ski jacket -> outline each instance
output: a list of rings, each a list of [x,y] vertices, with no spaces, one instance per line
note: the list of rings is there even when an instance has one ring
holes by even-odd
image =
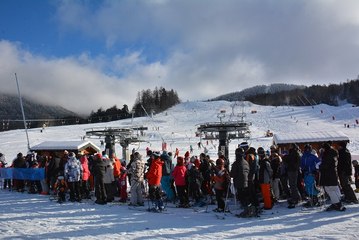
[[[265,158],[259,160],[259,183],[261,184],[265,184],[270,183],[272,178],[273,172],[273,171],[270,164],[269,160],[266,156]]]
[[[83,171],[82,174],[82,180],[87,181],[89,178],[90,174],[88,160],[86,156],[81,156],[80,160]]]
[[[17,157],[13,162],[13,167],[16,168],[27,168],[26,162],[24,157]]]
[[[248,187],[248,175],[250,170],[249,163],[241,156],[236,156],[236,161],[233,163],[231,168],[230,175],[233,179],[234,186],[238,189],[243,189]]]
[[[105,164],[105,169],[104,182],[105,184],[109,184],[113,182],[115,180],[114,177],[114,171],[113,162],[112,160],[108,158],[104,158],[103,160]]]
[[[214,183],[214,189],[219,190],[226,190],[226,188],[228,180],[228,173],[226,169],[224,167],[219,169],[216,167],[218,169],[215,169],[215,173],[212,178],[212,179]]]
[[[162,168],[164,163],[159,159],[161,158],[157,158],[153,159],[149,169],[146,175],[146,176],[148,180],[148,184],[153,186],[159,186],[162,176]]]
[[[302,156],[301,159],[301,167],[302,171],[305,175],[309,174],[313,174],[315,173],[317,169],[316,168],[317,165],[320,161],[321,160],[309,151],[305,151]]]
[[[92,169],[93,171],[93,175],[97,178],[104,178],[105,174],[106,165],[104,161],[100,158],[95,156],[94,160],[93,161]]]
[[[174,181],[176,185],[177,186],[186,186],[186,176],[187,170],[186,166],[182,165],[182,166],[177,165],[174,169],[172,173],[173,179],[174,177]]]
[[[133,183],[139,182],[143,182],[144,180],[145,162],[141,159],[143,158],[139,157],[134,159],[129,167],[128,172],[130,175],[131,173],[131,182],[135,182]]]
[[[348,149],[347,148],[343,148],[338,151],[339,156],[338,159],[338,164],[337,168],[338,172],[339,175],[350,176],[352,175],[352,168],[351,155]]]
[[[280,156],[276,153],[275,153],[269,156],[270,161],[271,167],[273,171],[272,179],[280,178],[281,172],[280,167],[281,169],[282,160]]]
[[[57,176],[59,172],[60,158],[56,157],[52,157],[49,162],[48,165],[47,169],[47,173],[49,177],[55,177]]]
[[[334,149],[331,147],[327,148],[323,151],[322,159],[319,170],[320,170],[320,185],[323,186],[338,186],[338,175],[337,170],[338,156],[338,152]]]
[[[161,156],[162,161],[163,159],[164,164],[162,170],[163,170],[162,175],[163,176],[170,176],[173,169],[172,161],[171,156],[170,157],[166,151],[164,151]]]
[[[64,173],[65,179],[69,182],[75,182],[80,181],[82,173],[82,167],[80,161],[75,157],[69,157],[67,162],[64,167]]]
[[[196,166],[192,166],[187,172],[187,181],[190,185],[193,184],[201,185],[203,179],[202,175],[199,170]]]
[[[113,174],[115,178],[119,178],[119,177],[121,173],[121,168],[122,166],[120,160],[117,158],[113,158]]]
[[[295,149],[296,148],[291,148],[290,150],[289,148],[289,153],[285,159],[286,163],[287,171],[290,172],[294,172],[299,171],[301,162],[301,158],[299,150]]]

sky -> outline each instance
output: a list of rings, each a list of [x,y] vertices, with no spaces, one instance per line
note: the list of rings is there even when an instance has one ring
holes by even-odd
[[[358,77],[359,47],[359,0],[304,0],[298,1],[276,0],[227,0],[223,1],[207,0],[122,0],[117,1],[103,0],[44,0],[36,1],[14,0],[1,0],[0,8],[0,92],[16,94],[15,72],[18,78],[22,95],[39,101],[62,106],[70,110],[87,114],[101,107],[105,109],[116,105],[121,108],[126,103],[131,109],[139,91],[159,87],[176,90],[181,100],[204,100],[257,85],[277,83],[303,84],[303,85],[340,83]]]

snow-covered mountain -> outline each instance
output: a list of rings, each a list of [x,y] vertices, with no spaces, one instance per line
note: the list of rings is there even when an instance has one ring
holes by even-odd
[[[209,204],[207,213],[205,208],[198,212],[188,209],[180,209],[172,208],[173,204],[169,203],[167,213],[160,214],[129,210],[127,206],[116,204],[111,204],[104,206],[93,205],[91,202],[58,204],[51,201],[45,196],[16,193],[0,190],[0,203],[1,239],[97,239],[101,238],[116,239],[236,239],[244,238],[259,239],[275,238],[295,239],[358,239],[359,215],[359,205],[347,205],[347,212],[324,212],[322,208],[305,211],[299,207],[287,210],[285,202],[278,204],[271,210],[266,211],[260,218],[240,219],[228,213],[224,220],[218,220],[211,210],[216,207]],[[267,130],[280,134],[312,131],[339,130],[350,138],[349,148],[353,155],[359,155],[359,136],[356,121],[359,117],[359,109],[349,104],[338,107],[319,105],[312,107],[276,107],[255,105],[249,102],[245,102],[236,107],[232,102],[221,101],[213,102],[184,102],[152,118],[146,117],[94,124],[51,127],[44,129],[30,129],[28,133],[31,146],[46,140],[78,140],[82,138],[87,128],[121,127],[135,125],[147,126],[146,137],[147,142],[130,145],[130,149],[134,148],[144,155],[147,147],[156,150],[161,150],[162,141],[166,142],[170,151],[179,148],[181,156],[193,145],[196,156],[204,149],[198,149],[197,144],[200,140],[195,134],[199,124],[219,121],[218,112],[225,112],[226,119],[238,117],[237,113],[246,112],[246,121],[251,122],[251,138],[248,142],[256,148],[262,146],[267,150],[272,143],[272,138],[264,136]],[[26,134],[24,130],[0,132],[0,152],[4,153],[8,161],[12,160],[18,152],[27,152]],[[216,157],[218,142],[203,142],[212,157]],[[243,140],[231,140],[230,145],[229,161],[233,161],[235,147]],[[237,205],[231,205],[233,213],[240,211]],[[100,138],[90,140],[100,147]],[[120,146],[116,144],[116,151],[119,155],[122,150]]]

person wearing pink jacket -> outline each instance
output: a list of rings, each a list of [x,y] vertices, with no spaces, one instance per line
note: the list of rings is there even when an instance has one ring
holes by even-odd
[[[90,199],[89,181],[90,173],[89,168],[88,159],[84,153],[83,152],[79,152],[78,155],[82,166],[83,172],[82,172],[81,191],[81,195],[83,199]]]

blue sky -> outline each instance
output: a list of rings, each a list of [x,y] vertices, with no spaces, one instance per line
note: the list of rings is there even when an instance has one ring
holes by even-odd
[[[0,92],[15,93],[14,72],[18,75],[23,94],[43,102],[60,105],[71,110],[87,113],[100,107],[121,106],[126,103],[131,107],[136,99],[138,91],[162,86],[168,89],[175,89],[182,100],[202,100],[261,84],[288,83],[308,85],[338,83],[357,78],[359,58],[359,0],[304,0],[300,1],[226,0],[123,0],[115,1],[65,0],[39,1],[0,0]]]

